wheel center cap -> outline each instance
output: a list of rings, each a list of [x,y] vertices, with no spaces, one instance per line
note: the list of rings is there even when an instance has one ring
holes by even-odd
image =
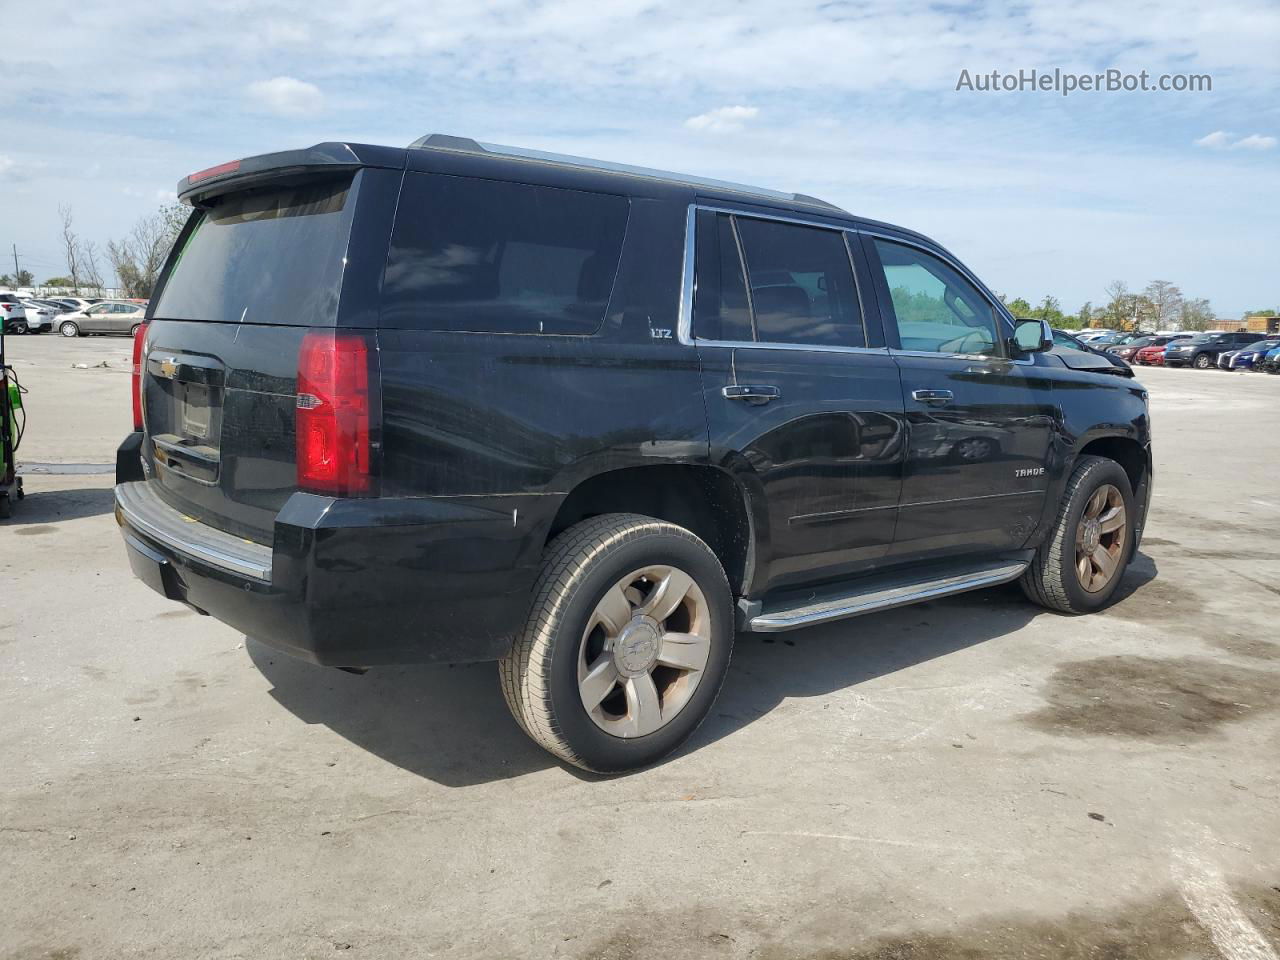
[[[1100,523],[1095,519],[1089,519],[1085,524],[1083,538],[1083,546],[1087,552],[1093,552],[1099,546],[1101,534],[1100,527]]]
[[[647,673],[656,661],[661,646],[661,634],[657,624],[649,618],[639,617],[631,621],[620,633],[614,648],[614,659],[618,670],[623,676],[632,677]]]

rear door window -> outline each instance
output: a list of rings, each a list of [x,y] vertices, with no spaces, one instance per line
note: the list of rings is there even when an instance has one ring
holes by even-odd
[[[848,252],[842,232],[774,221],[735,217],[746,267],[757,341],[768,342],[853,347],[866,347],[866,337]]]
[[[381,324],[392,328],[528,334],[586,335],[594,333],[602,324],[618,268],[629,205],[625,197],[534,185],[432,174],[408,174],[403,187],[386,268]]]

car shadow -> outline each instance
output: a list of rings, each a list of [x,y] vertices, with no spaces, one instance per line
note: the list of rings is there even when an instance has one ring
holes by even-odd
[[[557,761],[527,738],[507,712],[493,663],[383,667],[359,676],[297,660],[246,638],[246,648],[254,664],[272,685],[271,697],[306,723],[322,723],[343,738],[397,766],[445,786],[462,787],[520,776],[556,765]],[[1027,602],[1014,584],[831,624],[778,634],[738,634],[730,672],[710,716],[675,757],[704,747],[767,715],[786,699],[823,696],[1014,632],[1038,616],[1057,616]],[[1151,559],[1140,553],[1130,566],[1120,588],[1126,598],[1154,578],[1157,570]],[[587,781],[600,778],[568,766],[567,771]]]
[[[0,522],[0,527],[15,527],[20,534],[23,526],[52,523],[111,513],[114,507],[112,486],[42,490],[28,477],[24,477],[24,499],[12,503],[12,519]]]

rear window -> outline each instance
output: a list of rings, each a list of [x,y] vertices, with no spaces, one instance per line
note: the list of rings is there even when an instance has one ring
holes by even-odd
[[[625,197],[542,186],[441,175],[409,174],[403,187],[385,275],[381,325],[393,328],[529,334],[592,334],[602,323],[617,271],[629,205]]]
[[[246,191],[225,196],[214,207],[193,214],[198,218],[157,301],[154,315],[159,318],[310,326],[335,324],[353,206],[351,177]]]

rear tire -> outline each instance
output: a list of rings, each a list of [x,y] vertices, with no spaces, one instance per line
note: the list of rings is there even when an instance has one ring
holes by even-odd
[[[10,333],[16,335],[23,335],[27,333],[29,328],[25,321],[19,320],[11,323],[9,330]]]
[[[636,514],[608,514],[580,522],[557,536],[546,550],[527,624],[498,668],[504,696],[517,723],[539,745],[567,763],[598,773],[617,773],[650,765],[683,744],[707,715],[729,667],[734,631],[732,599],[724,571],[712,550],[687,529]]]
[[[141,327],[141,324],[136,324],[131,327],[130,332],[130,338],[136,338],[138,332]]]
[[[1208,369],[1214,365],[1214,360],[1209,354],[1201,354],[1196,356],[1193,362],[1193,366],[1197,369],[1203,370]]]
[[[65,321],[60,324],[59,331],[63,337],[72,338],[80,336],[80,330],[77,324],[73,321]]]
[[[1091,613],[1108,605],[1134,552],[1133,525],[1136,514],[1128,476],[1117,462],[1102,457],[1085,456],[1078,459],[1063,496],[1057,521],[1018,582],[1029,600],[1047,608],[1073,614]]]

